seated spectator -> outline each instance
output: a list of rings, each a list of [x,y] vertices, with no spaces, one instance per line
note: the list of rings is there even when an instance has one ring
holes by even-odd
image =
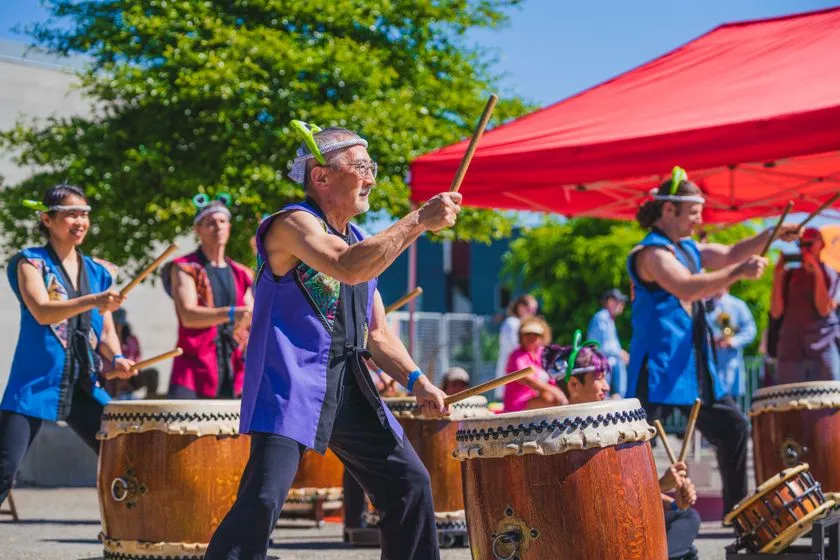
[[[527,377],[504,386],[504,412],[510,412],[534,409],[567,404],[567,400],[564,394],[552,381],[542,366],[542,354],[545,347],[551,340],[551,333],[549,327],[543,319],[538,317],[530,317],[523,320],[519,329],[519,346],[511,353],[507,363],[506,374],[512,373],[529,366],[534,369],[535,373]]]
[[[450,395],[466,390],[470,387],[470,375],[465,369],[458,367],[451,367],[446,373],[443,378],[441,386],[443,391]]]

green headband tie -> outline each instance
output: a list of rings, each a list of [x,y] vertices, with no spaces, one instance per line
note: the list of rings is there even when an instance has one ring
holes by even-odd
[[[315,125],[305,123],[299,120],[292,120],[290,124],[295,131],[296,131],[318,163],[322,165],[326,165],[326,160],[320,150],[314,138],[315,133],[321,132],[321,128]]]
[[[572,350],[568,358],[566,371],[565,382],[568,383],[574,369],[574,367],[579,351],[586,346],[593,346],[597,348],[599,345],[598,341],[590,340],[582,341],[582,333],[580,329],[576,329],[574,333],[572,345]]]
[[[677,193],[679,186],[682,182],[688,180],[687,173],[684,169],[676,165],[672,170],[671,188],[669,194],[674,195]]]
[[[40,212],[48,212],[49,208],[43,203],[39,201],[31,200],[27,199],[22,201],[22,205],[30,209]]]

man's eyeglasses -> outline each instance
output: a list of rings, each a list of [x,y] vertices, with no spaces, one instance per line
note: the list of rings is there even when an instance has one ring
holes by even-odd
[[[352,168],[360,178],[365,178],[369,171],[374,179],[377,177],[378,171],[378,164],[373,161],[367,162],[361,161],[343,164],[330,164],[330,167],[337,168]]]

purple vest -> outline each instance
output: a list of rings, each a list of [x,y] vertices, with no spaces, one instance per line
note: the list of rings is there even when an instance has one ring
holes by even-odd
[[[384,427],[390,428],[398,443],[402,441],[402,428],[378,396],[360,358],[364,354],[377,280],[349,287],[301,262],[283,276],[275,276],[265,263],[258,272],[254,288],[254,309],[245,367],[245,377],[242,398],[240,433],[267,432],[287,437],[321,453],[325,452],[329,443],[342,386],[346,375],[354,376]],[[257,251],[263,262],[267,261],[262,239],[277,215],[290,211],[305,211],[319,219],[328,233],[343,236],[330,227],[317,207],[308,201],[287,206],[262,222],[257,230]],[[365,234],[351,223],[347,240],[351,244],[364,239]]]

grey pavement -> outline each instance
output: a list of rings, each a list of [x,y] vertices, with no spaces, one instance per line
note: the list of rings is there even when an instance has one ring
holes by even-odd
[[[0,560],[53,560],[102,559],[102,549],[97,537],[100,530],[97,494],[94,488],[17,488],[14,494],[21,521],[13,523],[9,515],[0,514]],[[270,556],[284,560],[340,559],[345,560],[377,560],[381,557],[378,549],[352,549],[341,543],[341,525],[328,523],[321,530],[304,522],[294,522],[277,529],[272,536],[273,545],[269,551]],[[731,534],[716,523],[706,523],[697,544],[703,560],[724,560],[724,546],[732,541]],[[442,560],[469,560],[471,556],[466,548],[443,550]],[[7,503],[1,510],[8,510]],[[555,560],[551,559],[529,559],[534,560]]]

